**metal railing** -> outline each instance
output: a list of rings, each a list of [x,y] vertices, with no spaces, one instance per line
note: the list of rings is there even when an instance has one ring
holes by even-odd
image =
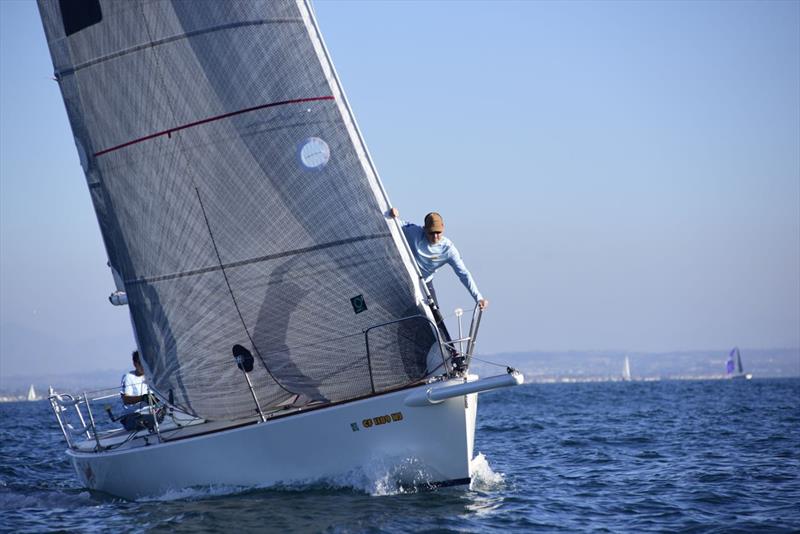
[[[453,351],[457,351],[463,367],[464,373],[468,369],[475,347],[483,311],[478,305],[473,310],[473,312],[468,335],[464,337],[463,332],[462,321],[463,311],[461,308],[457,308],[454,313],[458,320],[458,324],[459,338],[448,341],[444,341],[444,345],[451,348]],[[466,342],[466,348],[463,347]]]
[[[114,416],[112,410],[112,401],[117,401],[120,397],[118,389],[106,389],[90,392],[86,392],[78,396],[58,393],[50,386],[48,399],[60,428],[69,448],[75,450],[79,449],[78,437],[85,436],[84,444],[88,441],[95,441],[94,450],[99,451],[107,449],[101,442],[102,438],[115,434],[134,433],[147,429],[149,434],[154,434],[162,442],[159,426],[159,417],[153,395],[148,395],[147,410],[139,413],[152,417],[152,429],[146,426],[129,431],[120,426],[121,416]],[[97,419],[91,405],[103,402],[103,408],[101,412],[105,412],[109,417]]]
[[[116,404],[120,397],[118,389],[107,389],[84,393],[78,396],[56,393],[51,386],[48,399],[68,447],[75,450],[80,449],[79,444],[86,448],[86,442],[94,441],[94,451],[106,450],[110,446],[102,444],[101,439],[115,434],[123,435],[127,432],[132,435],[146,429],[149,435],[155,435],[159,442],[163,442],[159,424],[158,408],[172,405],[159,400],[159,407],[154,402],[155,396],[148,395],[147,410],[138,412],[151,418],[152,427],[146,426],[132,430],[126,430],[120,427],[121,416],[113,416],[111,404]],[[458,318],[459,338],[452,340],[443,340],[440,330],[432,320],[424,315],[419,314],[374,325],[363,331],[365,339],[366,355],[371,389],[374,394],[387,388],[376,388],[375,381],[373,354],[370,345],[370,333],[376,329],[408,321],[423,321],[429,325],[435,337],[439,349],[445,376],[459,376],[466,372],[475,349],[477,336],[482,316],[482,310],[477,305],[474,309],[468,335],[463,337],[461,318],[463,313],[455,313]],[[109,417],[97,419],[91,405],[104,401],[103,408],[100,413],[105,412]],[[463,366],[454,361],[453,353],[463,360]],[[435,370],[427,369],[427,362],[424,376],[432,375]],[[262,421],[265,419],[258,406]],[[78,442],[80,435],[86,438]],[[451,353],[450,357],[446,357],[445,353]]]
[[[483,312],[483,311],[478,304],[474,309],[468,338],[469,338],[467,349],[465,356],[466,360],[466,365],[468,368],[471,359],[474,352],[477,339],[477,336]]]
[[[461,316],[457,313],[459,321],[459,338],[454,340],[443,340],[440,330],[431,319],[423,315],[415,315],[371,326],[364,331],[367,361],[372,393],[377,393],[373,368],[373,356],[370,346],[369,333],[375,329],[403,322],[415,320],[421,320],[429,324],[433,332],[437,342],[442,360],[442,367],[448,376],[458,375],[466,372],[475,349],[476,342],[482,316],[482,311],[478,305],[474,308],[469,333],[465,338],[462,331]],[[457,353],[464,363],[462,368],[453,361],[453,353]],[[446,352],[452,355],[446,358]],[[466,348],[463,347],[466,342]]]
[[[444,344],[441,339],[439,331],[434,322],[424,315],[419,314],[374,325],[371,326],[364,331],[366,351],[367,361],[369,373],[371,389],[373,394],[377,392],[374,379],[372,355],[370,348],[369,333],[375,329],[404,322],[421,320],[429,324],[433,332],[440,350],[440,354],[442,358],[442,365],[446,367],[446,359],[442,348]]]

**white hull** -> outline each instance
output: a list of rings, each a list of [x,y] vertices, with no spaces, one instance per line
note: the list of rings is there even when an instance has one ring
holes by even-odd
[[[408,402],[409,397],[431,389],[464,383],[463,378],[433,385],[426,385],[223,431],[159,443],[156,436],[145,431],[122,449],[98,452],[67,450],[80,480],[89,488],[131,499],[161,495],[171,490],[201,486],[264,486],[302,483],[335,478],[362,470],[371,473],[382,469],[400,483],[418,486],[433,485],[463,485],[469,483],[477,406],[477,393],[448,398],[431,404]],[[144,446],[145,436],[151,445]],[[161,433],[169,440],[169,432]]]
[[[742,374],[734,375],[730,375],[729,378],[732,379],[740,379],[751,380],[753,376],[751,373],[744,373]]]

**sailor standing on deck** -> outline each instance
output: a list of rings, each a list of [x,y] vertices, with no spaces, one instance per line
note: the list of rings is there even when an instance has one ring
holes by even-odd
[[[472,276],[466,267],[456,246],[447,238],[443,235],[444,225],[441,215],[435,212],[431,212],[425,216],[424,227],[400,220],[405,235],[436,307],[433,311],[436,321],[447,341],[451,340],[444,323],[432,281],[435,272],[445,264],[449,264],[473,297],[482,311],[488,306],[488,300],[482,296]],[[395,208],[391,208],[389,212],[390,216],[399,219],[399,211]]]

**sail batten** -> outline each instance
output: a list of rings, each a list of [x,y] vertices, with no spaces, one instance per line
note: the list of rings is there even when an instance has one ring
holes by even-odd
[[[188,412],[213,420],[251,417],[255,408],[247,384],[233,361],[232,347],[239,345],[252,352],[260,363],[249,374],[262,408],[341,401],[411,383],[427,375],[427,359],[436,341],[410,257],[403,249],[399,228],[385,216],[389,204],[316,29],[309,6],[304,1],[206,0],[97,1],[100,16],[66,32],[61,10],[71,3],[38,0],[60,86],[111,265],[122,278],[149,382],[157,391],[172,391],[176,403]]]

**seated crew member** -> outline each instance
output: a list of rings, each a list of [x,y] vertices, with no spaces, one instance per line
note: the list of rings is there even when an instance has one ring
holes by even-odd
[[[132,431],[153,427],[153,416],[148,413],[148,399],[150,392],[145,380],[143,367],[138,351],[133,351],[132,358],[134,369],[123,375],[121,383],[120,394],[123,407],[123,414],[120,420],[126,430]]]
[[[434,317],[447,342],[451,340],[444,323],[432,281],[435,272],[445,264],[449,264],[473,297],[482,311],[488,306],[488,300],[482,296],[470,273],[466,267],[456,246],[448,238],[443,235],[444,225],[442,217],[437,212],[431,212],[425,216],[424,228],[401,220],[403,230],[436,307],[433,309]],[[399,219],[399,211],[395,208],[391,208],[389,212],[390,216]],[[455,348],[450,352],[455,356]],[[455,362],[458,367],[461,362]]]

